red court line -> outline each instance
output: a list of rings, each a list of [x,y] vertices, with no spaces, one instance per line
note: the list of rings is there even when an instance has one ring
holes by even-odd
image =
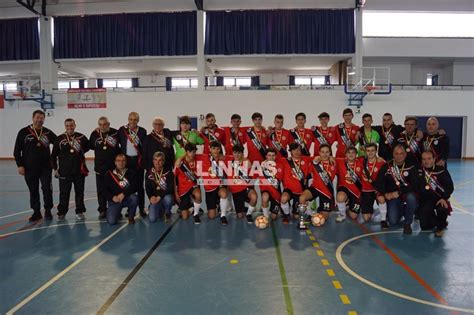
[[[21,228],[16,230],[15,232],[17,232],[31,229],[38,225],[39,224],[43,222],[43,219],[39,219],[41,220],[36,221],[25,226]],[[0,240],[7,238],[10,236],[12,236],[12,234],[4,236],[0,236]]]
[[[11,222],[6,224],[0,225],[0,230],[3,230],[7,228],[23,222],[25,222],[26,219],[21,219],[23,220],[19,220]]]
[[[388,247],[388,246],[375,235],[371,235],[372,240],[380,247],[387,252],[388,255],[392,258],[393,262],[399,265],[413,277],[419,284],[442,304],[448,305],[448,302],[434,289],[420,276],[412,269],[399,257],[391,250]],[[366,234],[371,232],[363,225],[357,222],[356,222],[360,229]],[[452,312],[452,314],[460,314],[456,312]]]

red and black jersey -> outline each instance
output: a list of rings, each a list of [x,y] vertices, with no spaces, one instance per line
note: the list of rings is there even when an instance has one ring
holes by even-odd
[[[359,160],[362,165],[363,169],[362,174],[362,192],[373,192],[377,190],[373,185],[377,178],[380,171],[385,164],[385,160],[381,159],[382,158],[377,158],[377,160],[373,162],[369,162],[369,160],[365,157],[360,157]]]
[[[127,197],[132,194],[136,193],[138,188],[136,178],[136,174],[133,170],[125,169],[122,173],[116,169],[107,171],[105,176],[103,185],[104,193],[108,201],[113,201],[113,197],[118,195],[122,193]]]
[[[389,161],[393,158],[392,153],[393,148],[397,143],[397,139],[400,137],[400,133],[404,131],[403,127],[399,125],[392,124],[388,129],[382,126],[373,126],[372,128],[378,132],[380,136],[380,139],[378,151],[378,155],[384,159],[384,160]]]
[[[259,188],[262,193],[267,191],[275,201],[279,202],[281,195],[281,189],[280,185],[283,178],[283,169],[281,163],[277,162],[265,161],[261,164],[260,173],[257,175]]]
[[[44,127],[39,130],[35,130],[31,125],[21,129],[18,133],[15,144],[14,153],[15,160],[18,167],[24,167],[27,172],[31,170],[52,169],[50,151],[50,146],[54,144],[57,136],[50,130]]]
[[[363,166],[360,160],[356,160],[350,163],[346,158],[336,158],[337,167],[338,175],[338,188],[343,187],[352,193],[356,198],[360,198],[362,187]]]
[[[295,194],[301,194],[306,188],[307,178],[310,170],[311,158],[302,156],[298,161],[292,158],[282,159],[279,160],[282,166],[283,182],[283,188],[290,191]]]
[[[225,154],[228,155],[232,155],[233,151],[233,146],[238,144],[243,146],[245,143],[245,132],[246,128],[245,127],[241,127],[235,130],[231,127],[223,127],[224,131],[225,139],[224,141],[225,145]]]
[[[312,183],[312,187],[313,187],[318,191],[327,197],[333,200],[334,189],[332,184],[337,173],[337,164],[328,160],[326,161],[321,161],[317,163],[314,160],[311,164],[311,174],[313,179]]]
[[[279,130],[273,129],[269,134],[269,138],[268,140],[269,144],[268,146],[277,150],[277,157],[280,158],[287,158],[288,156],[288,148],[289,144],[293,142],[293,138],[290,133],[288,129],[283,129]]]
[[[216,127],[214,130],[212,130],[208,128],[204,128],[203,130],[200,134],[201,136],[204,140],[204,149],[203,154],[209,154],[210,152],[210,143],[216,141],[218,141],[223,147],[225,144],[225,132],[223,128]]]
[[[222,182],[225,176],[222,167],[221,163],[223,162],[223,156],[216,159],[209,154],[201,154],[196,156],[196,161],[198,161],[198,167],[199,165],[198,171],[202,166],[202,172],[201,176],[203,183],[204,188],[206,192],[212,191],[216,189],[223,184]]]
[[[417,140],[416,136],[417,132],[416,129],[410,136],[405,129],[405,131],[401,132],[397,141],[398,144],[401,144],[407,153],[407,161],[416,165],[420,165],[421,159],[421,154],[423,149],[423,145],[421,140]]]
[[[114,163],[116,155],[120,152],[118,129],[110,128],[108,132],[102,133],[97,127],[91,134],[89,138],[89,146],[92,151],[93,149],[95,154],[94,163],[94,168],[95,172],[101,174],[105,174],[109,170],[116,168]]]
[[[154,167],[147,172],[145,180],[145,190],[147,194],[148,198],[155,196],[163,197],[168,194],[174,194],[174,176],[172,170],[167,170],[157,171]]]
[[[180,196],[185,195],[189,190],[198,185],[199,178],[197,174],[197,161],[195,160],[191,162],[187,162],[185,158],[183,158],[176,167],[174,171],[177,184],[177,191]]]
[[[357,141],[357,133],[360,127],[352,123],[350,127],[344,126],[346,124],[342,123],[334,127],[336,131],[336,141],[338,142],[337,146],[336,157],[341,158],[345,158],[345,151],[347,147],[352,146],[356,147]]]
[[[231,193],[238,193],[252,186],[253,182],[250,173],[251,162],[247,158],[240,161],[235,160],[233,156],[225,156],[224,162],[229,169],[229,172],[226,173],[226,177],[229,182],[228,188]]]
[[[438,132],[432,135],[424,134],[424,138],[422,139],[423,147],[423,151],[429,151],[433,152],[436,163],[440,160],[448,161],[449,153],[449,139],[447,135],[440,135]]]
[[[85,155],[89,150],[89,142],[86,136],[80,133],[74,132],[73,135],[62,134],[57,137],[53,147],[51,158],[53,169],[58,170],[61,177],[68,176],[72,176],[81,174],[85,176],[89,175],[85,160]]]
[[[336,131],[334,127],[329,127],[325,128],[325,129],[320,126],[313,126],[312,129],[314,140],[314,156],[318,156],[319,152],[320,145],[325,143],[330,145],[331,146],[336,140]]]
[[[245,141],[247,145],[248,158],[251,162],[258,161],[264,161],[266,157],[266,149],[269,143],[267,134],[265,128],[262,127],[259,131],[255,127],[251,127],[246,130],[245,135]]]
[[[290,130],[290,133],[293,139],[292,143],[295,142],[299,144],[300,145],[302,154],[306,156],[311,156],[310,152],[312,143],[314,142],[314,138],[312,130],[308,128],[299,128],[297,127]]]

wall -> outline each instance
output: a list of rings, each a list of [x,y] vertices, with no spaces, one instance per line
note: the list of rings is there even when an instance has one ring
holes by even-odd
[[[364,67],[390,67],[390,79],[392,84],[411,84],[411,66],[410,62],[396,62],[392,61],[386,62],[380,61],[376,62],[370,61],[364,61]]]
[[[466,62],[456,61],[453,65],[453,84],[455,84],[474,85],[474,62]]]
[[[197,116],[211,112],[215,112],[218,123],[222,125],[228,124],[230,115],[235,112],[243,116],[243,125],[249,125],[252,112],[259,111],[264,114],[264,125],[271,124],[276,113],[282,113],[287,119],[285,125],[288,129],[294,125],[294,114],[303,110],[308,116],[308,125],[316,124],[318,113],[328,111],[332,117],[332,123],[336,125],[341,119],[341,112],[346,106],[346,95],[341,91],[316,91],[210,91],[202,92],[194,91],[172,92],[113,92],[107,94],[108,108],[103,110],[88,109],[80,110],[68,110],[65,106],[67,97],[65,93],[54,95],[58,106],[53,112],[53,116],[46,119],[46,126],[58,133],[62,132],[64,118],[75,117],[78,126],[77,130],[88,135],[96,126],[96,119],[102,115],[108,116],[113,126],[118,127],[126,123],[127,113],[133,110],[141,113],[143,126],[150,130],[152,117],[160,115],[166,119],[169,128],[176,128],[176,116],[186,114]],[[467,134],[474,134],[474,91],[393,91],[393,95],[385,96],[372,95],[366,99],[362,112],[373,113],[376,124],[380,123],[383,113],[391,111],[396,122],[402,123],[405,115],[432,115],[467,116]],[[15,137],[18,130],[31,122],[31,112],[39,107],[26,103],[18,107],[5,103],[5,109],[0,110],[0,157],[8,157],[12,156]],[[474,157],[474,137],[469,137],[465,146],[467,150],[465,156]],[[361,122],[361,113],[355,119],[356,124]]]

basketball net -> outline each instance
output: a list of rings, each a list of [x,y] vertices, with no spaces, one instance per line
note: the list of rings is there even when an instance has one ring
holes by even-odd
[[[378,91],[379,87],[371,85],[369,85],[364,88],[368,95],[369,94],[374,94],[376,91],[377,89]]]

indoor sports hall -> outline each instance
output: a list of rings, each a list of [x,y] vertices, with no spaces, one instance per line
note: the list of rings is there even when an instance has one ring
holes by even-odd
[[[0,0],[0,314],[474,314],[474,43],[474,0],[173,0]]]

